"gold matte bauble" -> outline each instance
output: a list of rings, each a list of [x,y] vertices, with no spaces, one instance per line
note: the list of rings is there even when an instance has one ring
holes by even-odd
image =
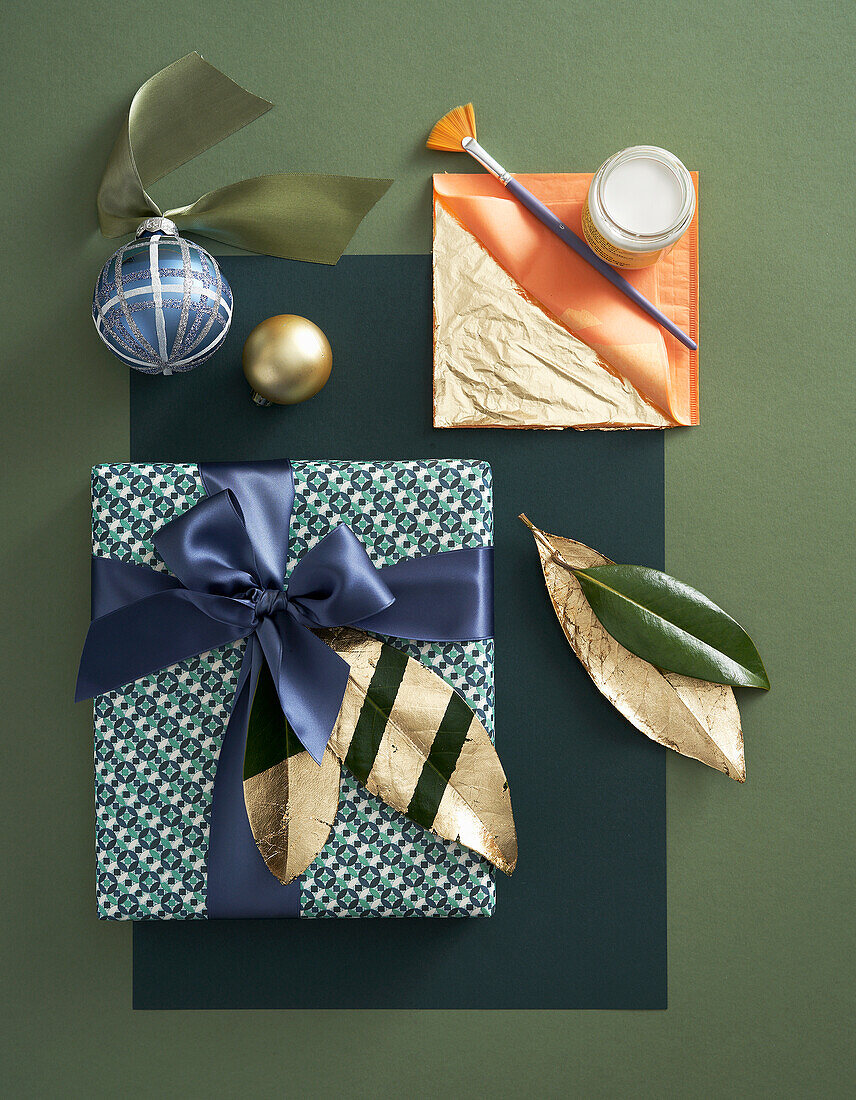
[[[267,405],[271,404],[290,405],[304,401],[318,393],[328,380],[332,367],[332,354],[330,344],[321,329],[308,319],[296,315],[287,314],[270,317],[255,327],[246,340],[243,350],[243,371],[253,390],[253,398],[258,404]]]

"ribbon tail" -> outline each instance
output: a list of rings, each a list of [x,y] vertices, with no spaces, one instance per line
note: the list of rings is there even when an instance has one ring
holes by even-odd
[[[91,564],[91,619],[105,615],[147,596],[181,587],[180,581],[170,574],[156,571],[146,566],[138,565],[106,557],[92,557]]]
[[[256,845],[247,815],[243,790],[243,763],[252,700],[264,656],[257,637],[253,635],[248,640],[231,714],[220,751],[212,797],[207,866],[207,914],[209,918],[299,917],[300,880],[284,885],[272,875]]]
[[[242,180],[206,194],[190,205],[166,213],[180,228],[253,252],[285,258],[333,265],[337,262],[362,220],[392,184],[392,180],[317,174],[277,173]]]
[[[348,682],[349,665],[310,630],[293,619],[283,611],[258,624],[257,635],[272,675],[282,710],[297,737],[319,766],[336,722]]]
[[[102,235],[109,238],[123,236],[134,233],[139,223],[151,216],[158,216],[162,213],[154,201],[145,191],[135,164],[129,122],[127,118],[111,153],[100,184],[97,197],[97,209],[99,224]]]
[[[94,619],[90,624],[81,658],[74,701],[93,697],[172,665],[186,658],[237,640],[252,631],[252,608],[241,602],[227,597],[191,592],[183,588],[174,588],[152,594]]]

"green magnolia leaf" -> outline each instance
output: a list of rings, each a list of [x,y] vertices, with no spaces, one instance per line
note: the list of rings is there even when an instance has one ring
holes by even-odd
[[[655,569],[629,565],[610,564],[593,568],[573,570],[594,613],[607,632],[631,653],[662,669],[714,683],[769,689],[770,685],[762,660],[753,642],[738,623],[698,591]]]

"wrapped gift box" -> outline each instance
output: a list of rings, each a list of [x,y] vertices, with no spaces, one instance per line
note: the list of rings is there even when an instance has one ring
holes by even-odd
[[[206,874],[211,798],[218,757],[234,695],[245,642],[239,642],[199,655],[95,699],[96,854],[98,915],[107,920],[206,918]],[[403,557],[492,544],[492,490],[489,464],[460,460],[396,462],[293,462],[296,495],[291,524],[288,569],[336,524],[348,523],[377,565],[390,565]],[[339,811],[327,844],[300,881],[300,917],[431,916],[490,916],[495,898],[492,868],[482,857],[426,831],[370,794],[343,768]],[[157,529],[206,497],[198,467],[193,464],[111,464],[92,469],[93,553],[166,571],[151,543]],[[464,696],[493,737],[493,641],[443,643],[389,640],[433,669]]]

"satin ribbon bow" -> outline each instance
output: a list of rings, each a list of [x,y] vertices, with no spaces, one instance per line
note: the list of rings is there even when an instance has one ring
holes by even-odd
[[[381,569],[375,566],[358,538],[345,523],[336,527],[301,558],[283,590],[294,485],[290,462],[206,464],[199,467],[209,496],[158,530],[153,543],[172,575],[102,557],[93,557],[93,615],[82,656],[76,694],[77,700],[106,692],[196,654],[242,639],[248,639],[232,713],[245,726],[262,659],[268,663],[284,714],[303,746],[319,764],[339,712],[348,680],[348,665],[312,629],[349,625],[397,637],[444,641],[486,638],[492,634],[492,547],[465,549],[411,558]]]

